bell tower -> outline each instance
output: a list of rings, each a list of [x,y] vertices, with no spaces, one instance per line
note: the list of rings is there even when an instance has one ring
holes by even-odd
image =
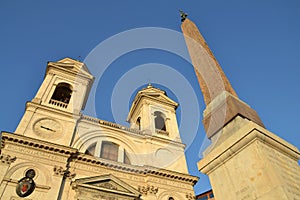
[[[150,83],[147,87],[139,91],[135,97],[130,110],[127,120],[130,123],[130,127],[144,131],[146,134],[153,135],[160,137],[166,137],[169,139],[177,141],[181,141],[179,133],[177,120],[176,117],[176,109],[178,106],[178,104],[167,96],[165,91],[155,88]]]
[[[85,106],[94,78],[90,73],[85,65],[79,61],[69,58],[65,58],[56,62],[48,62],[45,77],[35,97],[29,103],[27,101],[25,113],[18,126],[15,133],[51,142],[63,145],[70,145],[77,121],[80,115],[80,112]]]

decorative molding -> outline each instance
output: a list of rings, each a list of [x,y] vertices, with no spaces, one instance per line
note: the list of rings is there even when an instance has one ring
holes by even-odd
[[[66,171],[65,173],[65,177],[69,179],[71,179],[75,178],[76,174],[77,173],[71,173],[70,171]]]
[[[209,152],[210,156],[208,156],[198,162],[198,168],[202,173],[209,174],[216,169],[227,160],[229,159],[238,152],[242,149],[251,144],[255,141],[259,141],[266,145],[268,145],[277,150],[287,155],[291,158],[298,161],[300,157],[300,153],[298,149],[264,128],[258,125],[253,122],[249,121],[249,124],[243,127],[237,132],[230,137],[221,145],[213,149]]]
[[[64,175],[65,171],[63,168],[64,167],[58,166],[54,166],[53,170],[55,175],[62,176]]]
[[[169,132],[167,131],[157,129],[154,131],[158,134],[166,136],[169,136]]]
[[[120,125],[120,124],[109,122],[110,121],[101,120],[97,118],[92,117],[83,115],[84,114],[81,114],[81,118],[86,120],[89,121],[96,123],[98,123],[102,125],[114,128],[119,129],[123,131],[127,131],[127,132],[140,135],[144,135],[144,132],[138,129],[128,127]]]
[[[146,195],[151,194],[155,194],[153,195],[157,194],[158,190],[158,187],[148,185],[146,186],[138,186],[138,190],[141,194]]]
[[[5,181],[9,183],[18,184],[18,180],[9,178],[10,177],[5,177],[4,176],[3,181]],[[50,186],[46,185],[42,185],[36,184],[36,188],[49,190],[52,188]],[[22,198],[23,200],[25,199],[23,198]],[[17,198],[19,198],[18,196]]]
[[[108,189],[117,190],[118,188],[110,183],[105,183],[101,185],[103,187]]]
[[[17,197],[13,196],[9,199],[12,200],[23,200],[25,199],[21,197]],[[31,199],[25,198],[27,199],[25,200],[33,200]]]
[[[22,135],[9,133],[7,132],[2,132],[2,143],[4,142],[6,146],[9,143],[17,143],[20,148],[29,147],[33,148],[34,149],[42,149],[47,151],[48,152],[53,152],[57,154],[60,154],[63,158],[65,154],[67,156],[69,156],[71,154],[76,152],[78,150],[77,149],[56,144],[50,143],[45,141],[27,137]],[[46,153],[41,153],[44,155],[47,153],[44,151],[42,151]]]
[[[1,153],[0,158],[1,163],[10,165],[12,163],[16,160],[16,158],[14,155],[13,157],[9,155],[3,154],[2,155]]]
[[[75,173],[71,173],[69,170],[65,170],[63,167],[59,166],[54,166],[53,170],[55,175],[59,176],[63,176],[70,179],[73,179],[76,175]]]
[[[3,142],[15,151],[17,147],[19,152],[25,152],[29,154],[35,156],[44,157],[48,156],[47,159],[52,160],[56,160],[60,159],[63,163],[67,157],[69,157],[77,152],[77,149],[69,147],[66,147],[43,141],[31,138],[26,137],[21,135],[2,132],[2,144]],[[177,180],[181,182],[185,182],[193,185],[197,182],[199,178],[197,177],[172,171],[149,166],[141,166],[127,165],[91,156],[78,152],[78,155],[75,160],[85,164],[83,169],[91,168],[91,170],[96,170],[98,165],[111,169],[116,169],[121,172],[128,172],[147,175],[153,175],[166,178],[170,180]],[[74,174],[69,174],[68,177],[74,177]],[[15,142],[20,146],[13,145]],[[47,151],[37,151],[41,149],[45,150]],[[56,156],[59,152],[60,156]],[[27,149],[28,146],[31,149]],[[169,142],[174,142],[173,140]]]

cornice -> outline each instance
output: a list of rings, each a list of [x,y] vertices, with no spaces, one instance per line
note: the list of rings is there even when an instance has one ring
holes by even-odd
[[[59,71],[63,71],[63,73],[66,73],[74,76],[77,77],[79,76],[86,79],[94,81],[94,77],[90,74],[83,73],[81,70],[77,71],[73,70],[70,70],[70,68],[75,68],[73,63],[64,63],[54,62],[50,62],[47,64],[46,75],[51,69],[52,68]]]
[[[63,156],[67,156],[71,158],[72,162],[80,162],[88,165],[101,166],[114,170],[123,171],[129,173],[134,173],[141,174],[147,176],[157,176],[188,183],[193,185],[197,182],[199,178],[191,175],[158,168],[150,166],[136,166],[112,161],[92,156],[82,153],[78,152],[78,150],[74,148],[56,144],[36,139],[21,135],[6,132],[2,132],[2,142],[5,148],[5,143],[8,142],[14,143],[18,145],[21,145],[36,149],[42,149],[49,152],[53,152],[57,154],[62,154]]]
[[[175,180],[189,183],[193,185],[196,184],[199,178],[195,176],[190,175],[172,171],[164,169],[162,169],[150,166],[136,166],[112,161],[104,159],[98,157],[94,157],[86,154],[80,153],[77,158],[77,160],[83,163],[87,163],[90,165],[98,166],[102,166],[111,169],[125,172],[130,173],[134,173],[141,174],[145,176],[155,176],[167,178],[173,180]]]
[[[77,153],[77,149],[70,147],[65,146],[49,142],[44,141],[21,135],[7,132],[1,132],[2,136],[1,144],[5,147],[6,142],[15,143],[19,145],[30,147],[30,148],[41,149],[45,150],[45,151],[57,153],[67,156],[73,154]]]
[[[107,128],[111,129],[115,131],[121,132],[125,134],[129,134],[135,136],[143,137],[145,139],[149,139],[158,141],[170,144],[172,144],[182,147],[180,148],[185,148],[186,145],[180,142],[166,138],[159,137],[155,135],[150,135],[145,133],[145,131],[142,131],[137,129],[131,128],[107,121],[92,117],[83,115],[81,113],[81,119],[82,121],[85,120],[99,126]]]
[[[64,111],[60,110],[56,108],[47,106],[48,105],[40,104],[30,101],[29,100],[26,104],[26,110],[29,107],[39,108],[40,109],[44,109],[46,111],[61,115],[63,115],[67,117],[71,117],[75,119],[79,119],[80,118],[80,114],[77,114],[67,111],[68,110]]]
[[[198,169],[203,173],[208,174],[212,172],[238,152],[242,150],[242,149],[256,141],[261,141],[264,145],[268,145],[283,153],[293,159],[298,161],[300,157],[300,153],[298,149],[294,146],[290,144],[274,134],[270,132],[264,128],[249,120],[249,124],[242,128],[226,140],[220,145],[212,149],[208,155],[198,162]]]
[[[159,103],[164,105],[169,106],[176,109],[179,105],[179,104],[172,100],[171,99],[167,101],[166,99],[164,102],[164,100],[153,97],[149,95],[143,94],[139,94],[139,96],[136,96],[131,107],[128,115],[126,120],[129,121],[130,118],[132,118],[133,114],[134,111],[138,109],[138,107],[141,103],[143,99],[149,100],[154,102]]]

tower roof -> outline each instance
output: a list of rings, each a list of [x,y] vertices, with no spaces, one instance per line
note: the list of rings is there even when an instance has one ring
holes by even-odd
[[[153,101],[158,102],[162,104],[171,106],[175,108],[175,110],[178,106],[178,103],[174,101],[168,97],[165,91],[158,88],[154,87],[150,84],[145,88],[144,88],[137,92],[137,93],[133,101],[128,115],[127,120],[127,122],[132,115],[138,104],[145,98]]]
[[[73,72],[74,74],[84,76],[89,78],[90,79],[94,79],[94,78],[91,74],[87,67],[84,63],[77,60],[72,59],[72,58],[67,57],[55,62],[48,62],[47,70],[48,72],[49,68],[54,67],[62,70],[66,70],[70,72]]]

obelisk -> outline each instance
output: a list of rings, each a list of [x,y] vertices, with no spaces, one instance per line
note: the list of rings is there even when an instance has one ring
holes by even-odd
[[[209,177],[216,200],[232,199],[235,200],[283,200],[300,199],[300,168],[298,164],[300,157],[300,153],[297,148],[265,129],[256,111],[244,102],[239,99],[227,78],[195,24],[185,16],[188,16],[181,11],[182,22],[181,26],[189,53],[196,73],[206,106],[204,111],[203,122],[208,137],[211,141],[211,145],[207,148],[203,154],[204,157],[199,161],[198,166],[199,171],[208,175]]]
[[[240,100],[237,95],[216,59],[203,37],[194,23],[187,18],[183,18],[181,27],[192,62],[204,99],[206,105],[206,109],[204,115],[203,122],[208,138],[213,136],[229,122],[239,115],[252,121],[262,126],[264,126],[256,112],[248,105]]]

